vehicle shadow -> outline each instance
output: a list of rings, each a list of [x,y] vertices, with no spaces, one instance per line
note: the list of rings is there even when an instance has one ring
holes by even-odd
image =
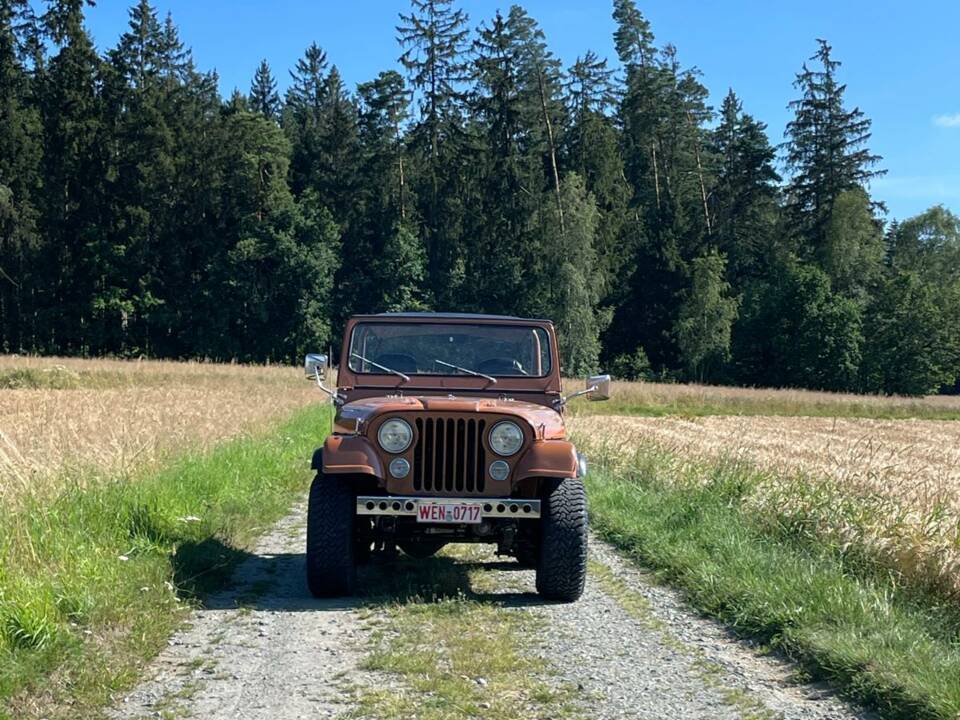
[[[301,553],[257,554],[235,549],[215,540],[207,540],[201,543],[181,545],[173,559],[175,584],[181,596],[206,609],[243,609],[275,611],[319,611],[462,599],[511,607],[533,606],[547,603],[533,591],[533,573],[511,560],[484,562],[475,558],[467,559],[442,555],[426,559],[415,559],[399,554],[393,557],[377,553],[366,563],[358,566],[357,593],[348,598],[317,599],[310,594],[305,581],[305,556]],[[471,574],[483,577],[487,573],[509,573],[509,582],[473,583]],[[515,588],[529,583],[530,592]],[[515,577],[513,573],[527,573],[530,577]]]

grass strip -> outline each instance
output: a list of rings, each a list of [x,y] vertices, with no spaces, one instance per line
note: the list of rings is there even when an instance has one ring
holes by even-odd
[[[851,562],[835,551],[767,532],[768,523],[752,516],[742,503],[756,479],[751,469],[726,462],[694,469],[656,448],[642,450],[629,470],[614,472],[601,468],[587,478],[593,526],[599,534],[641,562],[658,570],[661,578],[680,587],[693,605],[734,627],[738,632],[755,636],[799,662],[812,676],[833,681],[849,696],[876,707],[892,718],[957,718],[960,711],[960,614],[947,610],[934,599],[901,586],[872,567]]]
[[[211,451],[185,453],[160,470],[138,478],[125,477],[85,490],[69,488],[55,498],[27,497],[15,510],[0,508],[0,708],[0,719],[90,717],[117,692],[133,684],[144,661],[156,654],[197,596],[223,583],[255,538],[284,514],[310,481],[309,458],[329,427],[329,407],[317,405],[301,411],[276,429],[231,440]]]
[[[654,616],[649,601],[630,587],[609,566],[591,559],[589,568],[591,579],[595,582],[629,614],[646,629],[658,632],[663,643],[677,652],[688,655],[694,660],[693,667],[704,683],[718,692],[726,704],[736,709],[741,720],[775,720],[781,716],[772,712],[760,701],[740,688],[731,687],[724,682],[724,670],[719,664],[707,658],[703,650],[680,640],[671,634],[667,625]]]
[[[579,718],[576,689],[566,683],[548,679],[549,670],[531,649],[544,619],[521,609],[511,608],[481,595],[493,587],[492,573],[475,566],[475,549],[450,546],[437,557],[420,562],[399,558],[397,570],[389,575],[382,588],[371,588],[369,622],[374,625],[364,669],[379,674],[377,685],[350,687],[354,707],[347,717],[403,720],[414,717],[424,720],[526,720],[530,718]]]

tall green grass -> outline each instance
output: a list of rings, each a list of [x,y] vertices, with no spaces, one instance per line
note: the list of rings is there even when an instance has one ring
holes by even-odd
[[[601,535],[641,562],[658,570],[663,579],[682,588],[691,603],[744,634],[759,638],[801,663],[812,675],[836,682],[848,695],[879,708],[889,717],[918,718],[957,718],[960,714],[960,609],[918,589],[904,585],[898,577],[871,563],[865,554],[775,531],[778,523],[752,515],[744,501],[758,478],[749,467],[724,462],[697,468],[683,463],[653,447],[642,450],[631,467],[615,471],[601,467],[587,478],[593,525]]]
[[[329,428],[329,408],[320,405],[305,409],[273,431],[232,440],[209,452],[184,454],[158,472],[137,478],[123,478],[86,490],[68,487],[56,497],[28,497],[14,509],[0,509],[0,718],[77,717],[109,701],[111,693],[132,684],[140,664],[159,650],[194,596],[220,583],[253,540],[287,511],[309,482],[311,454]]]

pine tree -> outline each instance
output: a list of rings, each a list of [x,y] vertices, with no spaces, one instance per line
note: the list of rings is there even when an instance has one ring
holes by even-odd
[[[728,257],[728,276],[736,283],[763,276],[769,268],[778,249],[779,199],[778,185],[780,178],[774,167],[775,151],[768,141],[765,125],[744,112],[737,96],[731,89],[724,100],[720,114],[720,123],[712,135],[710,145],[717,164],[717,178],[711,194],[711,213],[714,220],[714,244]]]
[[[316,43],[312,43],[298,62],[295,70],[290,72],[292,83],[286,94],[283,115],[283,128],[293,148],[290,166],[290,184],[292,190],[297,197],[309,187],[316,187],[315,159],[319,151],[323,122],[323,109],[327,84],[327,55]]]
[[[542,178],[527,176],[522,144],[531,130],[524,122],[520,85],[525,81],[520,75],[521,51],[516,38],[517,28],[498,12],[489,25],[480,25],[474,47],[476,55],[475,68],[476,83],[472,99],[472,110],[481,134],[482,152],[477,155],[475,166],[480,196],[480,206],[476,214],[477,226],[470,234],[473,240],[467,250],[467,271],[473,282],[465,289],[471,293],[466,305],[472,309],[490,312],[504,312],[515,302],[523,276],[523,247],[530,240],[525,235],[532,210],[522,189],[542,187]]]
[[[251,111],[261,113],[272,120],[280,117],[281,104],[277,89],[276,81],[273,77],[268,63],[264,58],[258,67],[251,85],[249,100],[249,107]]]
[[[623,300],[632,257],[632,244],[627,230],[628,206],[633,192],[624,177],[624,167],[616,119],[608,114],[618,101],[612,81],[612,70],[607,69],[607,61],[589,52],[569,69],[564,87],[570,124],[564,151],[567,164],[584,179],[587,189],[595,198],[599,214],[596,243],[597,260],[600,271],[600,292],[606,303],[617,304]]]
[[[468,31],[466,13],[453,7],[453,0],[411,0],[411,13],[400,15],[397,39],[404,50],[399,60],[407,71],[412,87],[419,95],[419,117],[411,132],[412,145],[422,159],[422,171],[416,192],[421,199],[422,235],[427,254],[429,287],[440,307],[457,307],[464,274],[461,239],[463,215],[462,198],[460,191],[462,154],[464,136],[462,112],[465,97],[463,87],[469,76],[465,59]]]
[[[378,256],[374,265],[379,282],[377,286],[379,293],[379,302],[371,309],[379,311],[419,311],[428,309],[423,292],[423,286],[425,278],[425,254],[418,236],[401,223],[397,223],[393,231],[385,240],[382,251]]]
[[[121,38],[114,57],[122,67],[134,89],[143,89],[159,73],[161,61],[162,45],[162,29],[155,10],[148,0],[139,0],[137,5],[130,9],[129,29]]]
[[[363,152],[361,188],[377,197],[376,204],[369,208],[369,212],[385,211],[388,215],[388,225],[392,226],[397,220],[406,222],[413,208],[407,176],[409,172],[403,133],[403,127],[409,115],[410,94],[401,75],[395,71],[380,72],[376,80],[358,85],[358,95],[360,107],[358,118],[358,130]],[[385,177],[390,178],[389,183],[382,182]]]
[[[579,172],[583,172],[587,167],[590,150],[586,135],[589,120],[598,116],[603,117],[607,111],[614,107],[617,99],[612,80],[613,70],[607,68],[607,59],[601,59],[592,51],[588,51],[584,57],[578,57],[573,65],[569,68],[564,86],[567,111],[575,131],[571,133],[572,161]]]
[[[316,192],[310,188],[296,203],[286,183],[290,146],[281,130],[261,114],[238,112],[228,117],[225,132],[226,145],[223,232],[230,243],[212,282],[216,284],[220,305],[214,324],[220,331],[210,339],[215,343],[209,352],[213,357],[292,360],[307,347],[323,347],[329,340],[330,319],[333,314],[331,292],[339,255],[339,232]]]
[[[681,296],[687,283],[687,263],[704,252],[713,240],[708,198],[713,186],[705,125],[713,114],[706,104],[707,93],[694,70],[683,70],[672,45],[657,52],[649,25],[630,0],[615,2],[614,17],[618,24],[615,37],[618,53],[626,68],[625,86],[620,112],[623,129],[624,174],[634,191],[621,233],[628,247],[630,276],[624,285],[611,329],[606,338],[610,356],[633,352],[638,345],[644,348],[655,367],[677,367],[679,360],[673,330]]]
[[[346,91],[337,67],[333,65],[326,79],[321,110],[321,122],[313,164],[314,177],[311,186],[317,190],[325,206],[333,213],[335,221],[343,227],[347,227],[352,212],[359,153],[357,121],[357,109],[353,99]]]
[[[111,252],[105,241],[102,198],[105,169],[101,98],[98,91],[100,61],[83,24],[83,3],[79,0],[59,0],[52,4],[43,18],[44,27],[60,48],[46,69],[42,102],[45,189],[42,216],[42,230],[46,243],[40,263],[45,269],[45,282],[38,292],[38,313],[44,336],[38,340],[38,349],[65,353],[85,353],[90,351],[91,336],[85,329],[95,311],[96,284],[100,276],[98,255]],[[99,296],[108,302],[111,293],[104,288]]]
[[[152,352],[151,340],[169,330],[163,306],[168,295],[163,283],[170,227],[178,221],[171,209],[176,203],[176,189],[180,179],[176,163],[179,147],[177,128],[184,98],[180,96],[180,81],[185,55],[171,18],[163,25],[148,0],[142,0],[130,10],[129,28],[109,55],[109,64],[104,67],[104,101],[105,123],[110,127],[113,155],[109,189],[110,233],[99,249],[104,267],[97,290],[97,332],[105,351],[136,353]]]
[[[36,76],[30,73],[27,66],[34,52],[33,43],[37,36],[37,22],[26,0],[0,4],[0,117],[4,118],[0,126],[0,350],[16,351],[33,345],[35,329],[29,323],[37,285],[42,280],[32,274],[39,242],[37,201],[42,187],[41,167],[42,152]]]
[[[426,309],[423,289],[425,282],[425,254],[420,237],[414,232],[415,202],[408,185],[408,165],[402,127],[408,115],[410,98],[402,76],[394,71],[381,72],[376,79],[358,86],[361,160],[356,201],[363,209],[353,236],[351,254],[369,270],[362,277],[345,277],[352,300],[350,306],[364,307],[368,310],[411,310]]]
[[[821,38],[817,53],[809,59],[820,67],[812,69],[805,63],[794,84],[802,96],[788,105],[795,115],[787,126],[786,162],[793,174],[787,189],[788,209],[791,226],[801,239],[806,256],[816,256],[822,248],[831,211],[840,193],[865,187],[870,180],[883,172],[874,168],[882,158],[870,152],[866,145],[871,136],[871,122],[859,108],[847,110],[844,99],[846,86],[838,81],[837,72],[841,63],[833,59],[832,47]]]

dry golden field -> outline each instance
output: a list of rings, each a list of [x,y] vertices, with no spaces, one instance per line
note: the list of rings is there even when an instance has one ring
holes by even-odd
[[[9,500],[25,490],[42,491],[68,478],[87,483],[100,476],[133,473],[158,462],[173,450],[209,446],[229,436],[253,430],[308,403],[323,400],[317,389],[304,379],[300,368],[147,361],[93,360],[1,356],[0,365],[0,417],[0,501]]]
[[[960,513],[960,423],[954,421],[888,420],[857,418],[735,416],[716,416],[691,418],[661,417],[586,416],[571,419],[572,428],[580,436],[603,438],[610,448],[628,453],[643,443],[653,443],[685,458],[747,460],[763,469],[779,473],[801,472],[830,478],[856,491],[887,494],[926,511],[945,500]]]
[[[582,416],[571,418],[570,424],[579,444],[617,466],[652,448],[677,464],[704,465],[731,463],[759,469],[764,480],[755,487],[749,503],[761,517],[800,517],[814,532],[843,544],[858,543],[871,547],[903,574],[931,582],[960,596],[960,422],[908,419],[742,416],[668,417]]]
[[[960,419],[960,396],[905,397],[851,394],[788,389],[744,388],[690,384],[614,381],[612,385],[610,401],[594,403],[584,399],[575,401],[572,406],[574,414],[673,415],[762,415],[851,417],[918,417]],[[569,379],[563,384],[567,392],[581,388],[583,380]]]

